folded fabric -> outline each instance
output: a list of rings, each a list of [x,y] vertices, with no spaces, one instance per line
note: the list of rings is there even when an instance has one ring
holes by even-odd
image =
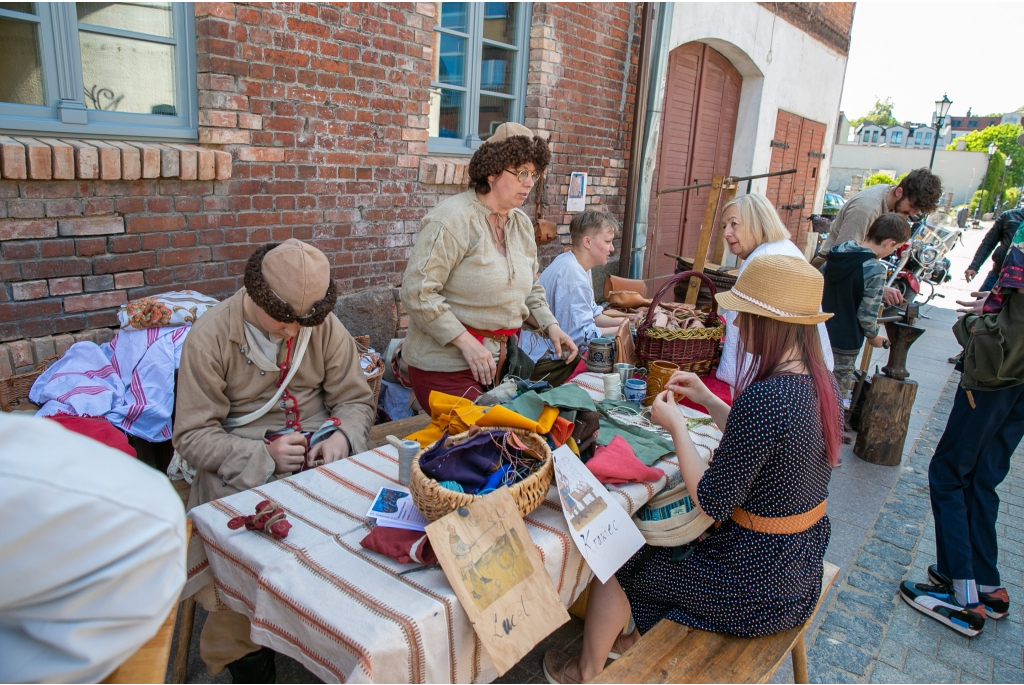
[[[110,447],[117,449],[134,458],[138,456],[136,451],[129,443],[124,433],[119,430],[103,417],[88,417],[61,414],[45,417],[60,424],[66,429],[88,437]]]
[[[674,446],[671,441],[651,431],[619,421],[608,414],[608,409],[619,408],[628,408],[635,411],[635,405],[626,402],[605,400],[597,403],[598,408],[601,413],[597,441],[599,445],[608,445],[615,436],[620,436],[626,439],[633,449],[638,459],[649,467],[666,455],[674,454]]]
[[[428,565],[436,564],[438,560],[425,533],[418,531],[386,527],[378,525],[365,537],[361,540],[360,545],[364,548],[384,555],[394,559],[400,563],[416,562]]]
[[[133,300],[121,306],[117,316],[122,329],[142,329],[190,325],[206,311],[219,303],[218,300],[191,290],[169,292]]]
[[[550,436],[554,443],[556,448],[562,446],[572,436],[574,428],[574,423],[560,415],[555,421],[550,432]]]
[[[541,397],[533,390],[529,390],[516,398],[509,402],[505,402],[501,405],[529,419],[536,421],[540,419],[545,404]]]
[[[420,456],[419,467],[425,475],[437,481],[454,481],[460,483],[466,492],[475,492],[485,487],[490,476],[499,470],[501,453],[490,432],[482,431],[456,443],[447,436],[437,442]]]
[[[427,447],[439,440],[446,431],[453,435],[466,431],[470,426],[477,425],[484,427],[512,427],[521,428],[543,435],[549,433],[559,414],[558,410],[552,407],[545,406],[535,421],[501,405],[489,406],[477,406],[468,400],[432,390],[429,400],[432,423],[423,429],[407,436],[407,439],[418,441],[422,447]]]
[[[615,435],[608,445],[598,447],[593,457],[586,462],[587,467],[601,483],[610,484],[622,484],[632,482],[654,482],[659,480],[665,475],[661,469],[645,465],[637,457],[629,443],[621,435]]]
[[[577,443],[581,443],[597,433],[601,415],[597,410],[593,411],[582,411],[578,412],[574,420],[574,427],[572,436]]]
[[[595,411],[594,402],[586,390],[575,384],[566,383],[561,386],[540,393],[539,397],[548,406],[564,409],[583,411]]]

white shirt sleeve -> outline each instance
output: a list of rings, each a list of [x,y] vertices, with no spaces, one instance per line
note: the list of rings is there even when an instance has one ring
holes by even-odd
[[[177,603],[186,578],[184,506],[165,476],[119,451],[72,432],[47,419],[0,415],[0,504],[7,520],[0,528],[0,638],[0,682],[96,682],[104,678],[156,633]]]

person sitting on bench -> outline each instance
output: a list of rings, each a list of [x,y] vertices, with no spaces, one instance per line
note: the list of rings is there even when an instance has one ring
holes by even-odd
[[[681,472],[694,504],[719,523],[691,545],[674,548],[644,546],[606,584],[591,583],[581,657],[572,658],[555,649],[544,655],[544,671],[550,683],[587,682],[602,670],[609,656],[615,659],[664,618],[702,630],[753,638],[788,630],[808,620],[817,605],[823,573],[823,559],[831,531],[824,507],[832,468],[838,463],[842,424],[838,387],[825,365],[815,325],[832,315],[819,312],[824,278],[801,257],[767,255],[753,259],[730,291],[716,295],[720,307],[737,311],[741,345],[755,360],[743,377],[732,408],[711,393],[695,374],[677,371],[652,406],[652,419],[672,434]],[[706,406],[717,425],[724,427],[721,443],[708,466],[698,456],[672,392]],[[632,613],[637,628],[628,635],[619,634]]]
[[[333,312],[337,296],[327,257],[315,247],[294,239],[261,247],[249,258],[244,275],[244,288],[203,315],[192,327],[183,347],[178,378],[173,445],[181,459],[196,470],[190,491],[189,508],[251,488],[318,463],[328,463],[368,449],[367,437],[376,415],[372,392],[363,375],[355,342]],[[236,682],[273,682],[273,653],[250,641],[249,619],[232,611],[212,611],[203,629],[200,651],[212,676],[227,666]],[[210,610],[213,594],[201,590],[197,598]]]

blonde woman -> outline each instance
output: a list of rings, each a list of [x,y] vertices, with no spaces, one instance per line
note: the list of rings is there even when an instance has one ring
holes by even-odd
[[[765,255],[780,255],[804,258],[803,254],[790,239],[790,235],[771,203],[764,195],[749,194],[734,199],[723,208],[724,237],[731,253],[744,262],[739,269],[740,275],[753,259]],[[735,324],[736,312],[727,310],[723,315],[726,322],[726,336],[716,377],[736,389],[742,373],[753,361],[749,353],[740,358],[738,349],[739,332]],[[827,331],[823,323],[818,323],[818,331],[825,363],[829,371],[833,369],[834,363]]]

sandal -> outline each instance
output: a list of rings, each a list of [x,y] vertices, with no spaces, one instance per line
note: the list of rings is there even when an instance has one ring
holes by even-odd
[[[628,648],[624,648],[621,643],[622,638],[633,635],[633,631],[630,631],[630,633],[617,635],[610,652],[609,653],[608,658],[614,660],[621,658],[622,654],[629,649]]]
[[[550,649],[544,654],[543,663],[543,673],[548,682],[552,685],[575,684],[580,684],[579,680],[573,679],[566,674],[568,665],[577,657],[572,657],[558,649]]]

